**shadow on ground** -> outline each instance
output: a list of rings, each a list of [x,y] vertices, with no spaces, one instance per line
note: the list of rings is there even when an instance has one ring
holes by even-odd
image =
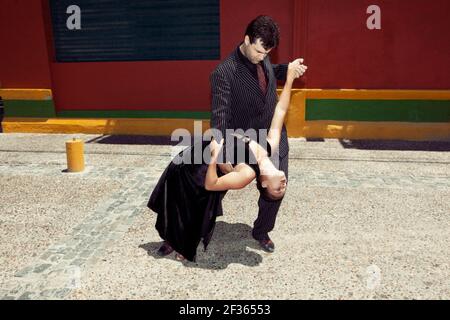
[[[339,141],[344,148],[349,149],[377,150],[388,150],[411,151],[436,151],[441,152],[446,151],[450,151],[450,141],[413,141],[391,140],[359,140],[339,139]]]
[[[251,232],[252,228],[248,225],[240,223],[231,224],[220,220],[216,225],[213,237],[205,253],[203,250],[203,245],[201,242],[197,250],[197,259],[195,263],[187,261],[182,262],[186,267],[219,270],[226,269],[231,264],[241,264],[247,266],[258,266],[262,261],[262,256],[252,251],[248,251],[247,248],[257,249],[263,252],[259,245],[251,236]],[[162,242],[151,242],[138,246],[147,251],[148,255],[158,259],[175,259],[175,252],[165,257],[160,257],[157,253],[158,248],[161,246]]]
[[[450,135],[449,137],[449,141],[415,141],[393,140],[361,140],[339,139],[340,144],[347,149],[378,150],[418,151],[434,151],[441,152],[450,151]],[[183,141],[183,144],[180,144],[181,140],[175,141],[171,141],[171,136],[155,136],[133,135],[103,135],[87,141],[85,143],[108,144],[145,145],[189,145],[189,141]],[[307,138],[306,142],[323,142],[326,140],[322,138]]]
[[[170,146],[181,145],[187,146],[191,145],[194,141],[201,141],[203,137],[201,136],[196,136],[195,138],[190,136],[184,137],[179,137],[176,141],[172,141],[170,136],[159,136],[137,135],[103,135],[92,139],[85,142],[87,143],[94,144],[102,144],[125,145],[172,145]]]
[[[0,133],[3,133],[2,120],[3,122],[4,112],[4,107],[2,97],[0,97]]]
[[[87,141],[85,143],[108,144],[112,144],[143,145],[176,145],[180,142],[176,141],[171,141],[171,136],[153,136],[131,135],[103,135]]]

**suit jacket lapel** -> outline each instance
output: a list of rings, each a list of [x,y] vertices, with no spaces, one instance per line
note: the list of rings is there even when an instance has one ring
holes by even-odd
[[[268,80],[267,88],[266,93],[266,98],[269,93],[273,91],[273,90],[274,85],[276,89],[276,79],[274,75],[273,74],[273,69],[271,65],[270,61],[268,57],[267,56],[264,60],[264,68],[266,73],[266,77]]]
[[[235,53],[235,59],[237,66],[237,72],[236,76],[238,80],[242,82],[242,84],[246,87],[248,91],[254,94],[261,99],[264,100],[265,98],[262,92],[259,87],[259,83],[257,81],[248,69],[242,62],[237,53],[236,51]],[[239,48],[236,49],[239,50]]]

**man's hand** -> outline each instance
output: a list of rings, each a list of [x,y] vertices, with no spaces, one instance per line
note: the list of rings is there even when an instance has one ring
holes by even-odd
[[[224,142],[224,138],[218,143],[214,140],[212,140],[210,144],[211,158],[211,163],[216,163]],[[233,167],[230,162],[226,163],[221,163],[217,164],[217,165],[223,174],[226,174],[233,171]]]
[[[224,142],[224,139],[223,139],[219,142],[221,143],[218,143],[214,140],[211,141],[210,146],[211,158],[211,162],[212,162],[216,163]]]

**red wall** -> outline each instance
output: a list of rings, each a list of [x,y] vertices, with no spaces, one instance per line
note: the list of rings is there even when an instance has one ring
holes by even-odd
[[[320,88],[450,89],[449,71],[450,67],[450,46],[447,14],[450,10],[450,0],[425,1],[421,0],[400,1],[396,0],[259,0],[221,0],[221,59],[225,58],[241,41],[247,23],[259,14],[272,15],[281,27],[281,46],[273,52],[272,62],[285,62],[301,56],[309,67],[303,82],[297,82],[297,87]],[[52,88],[58,110],[82,109],[209,110],[210,106],[209,74],[220,61],[166,61],[79,63],[55,63],[53,56],[48,0],[2,0],[0,14],[0,85],[5,88]],[[367,30],[366,25],[366,8],[372,4],[380,5],[382,12],[382,30]]]
[[[377,88],[398,89],[450,89],[450,30],[449,26],[450,0],[411,0],[407,1],[393,0],[308,0],[307,11],[306,50],[307,61],[309,66],[306,84],[308,88],[362,88],[373,89]],[[382,30],[368,30],[366,26],[366,8],[373,3],[381,7]]]
[[[210,100],[209,75],[221,60],[213,61],[176,61],[162,62],[158,61],[97,63],[52,63],[52,71],[54,79],[54,85],[55,99],[58,110],[73,109],[181,110],[210,110]],[[275,57],[279,60],[287,61],[290,57],[291,47],[291,34],[292,0],[282,0],[276,1],[268,0],[256,2],[252,0],[221,0],[221,58],[227,57],[242,40],[248,22],[261,13],[271,14],[279,23],[283,34],[281,39],[282,43]]]
[[[33,0],[2,0],[0,4],[0,88],[51,88],[52,84],[49,63],[49,59],[47,47],[41,1]]]

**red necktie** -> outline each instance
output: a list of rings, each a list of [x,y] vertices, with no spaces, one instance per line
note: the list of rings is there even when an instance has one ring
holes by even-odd
[[[258,63],[256,66],[257,66],[257,72],[259,85],[264,96],[266,95],[266,92],[267,84],[263,68],[262,68],[261,64]]]

